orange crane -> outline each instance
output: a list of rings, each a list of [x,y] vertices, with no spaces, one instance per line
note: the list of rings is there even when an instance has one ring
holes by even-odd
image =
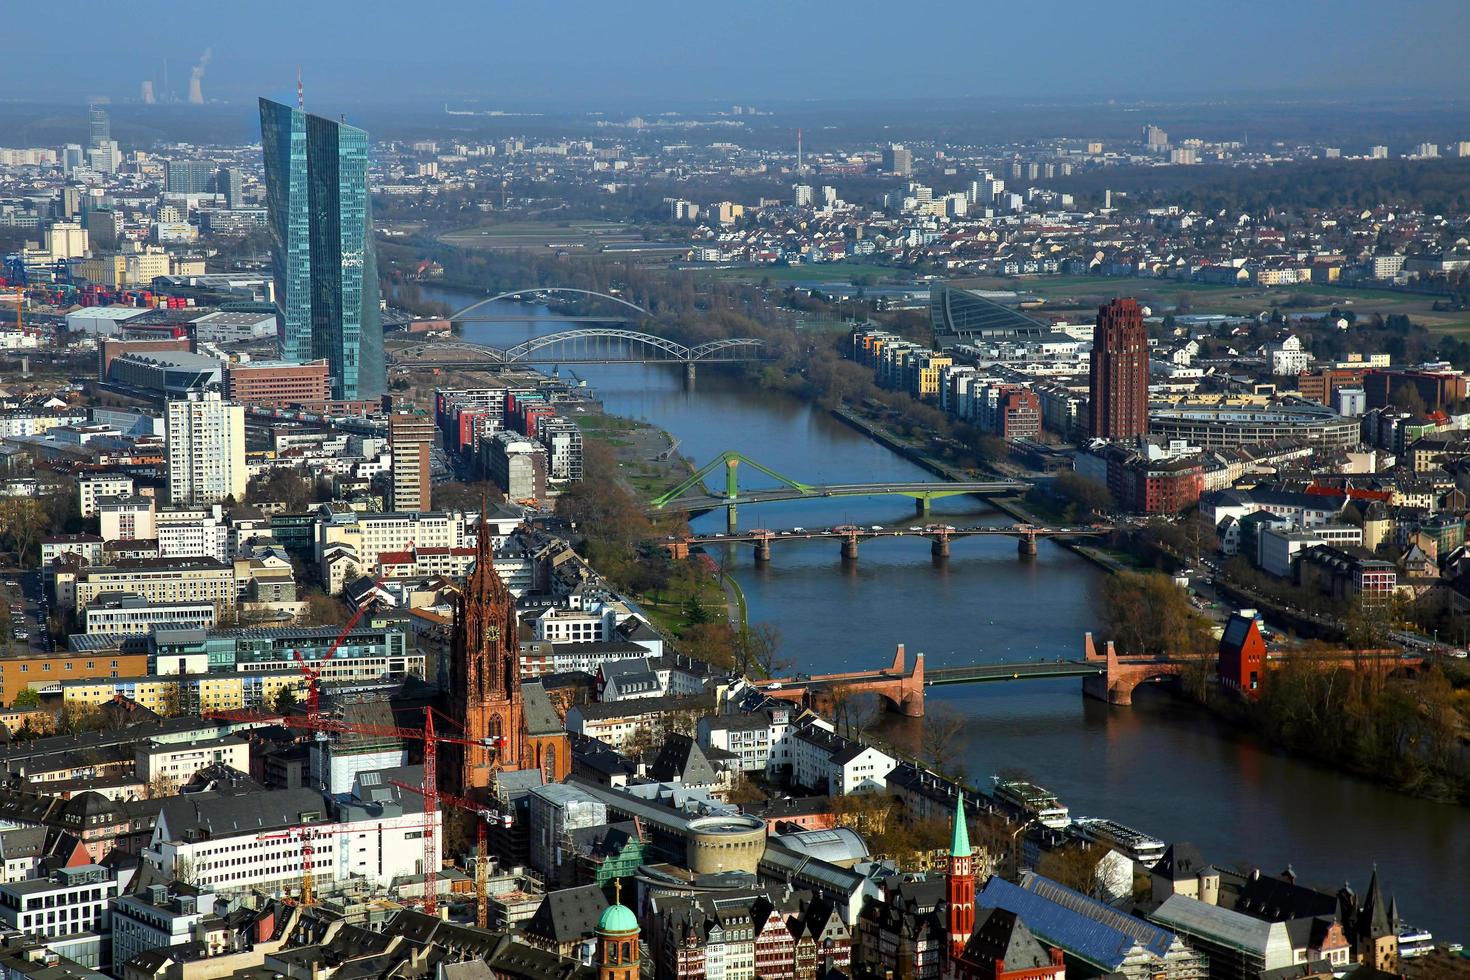
[[[497,810],[484,803],[441,791],[438,795],[439,800],[480,817],[476,822],[476,866],[475,870],[476,924],[479,928],[488,928],[488,874],[487,827],[494,822],[509,828],[514,821],[513,814]],[[397,781],[389,781],[394,785],[404,790],[421,793],[421,788]]]
[[[220,710],[205,712],[204,717],[216,720],[263,724],[273,724],[316,732],[320,735],[333,734],[355,734],[423,741],[424,785],[420,791],[425,798],[424,810],[426,821],[424,835],[425,912],[431,915],[437,911],[437,858],[434,847],[434,815],[438,812],[439,794],[437,779],[437,748],[440,743],[496,750],[500,740],[487,738],[480,739],[435,733],[434,716],[441,713],[431,707],[425,710],[425,724],[423,729],[406,728],[401,726],[354,723],[322,715],[315,718],[247,710]]]

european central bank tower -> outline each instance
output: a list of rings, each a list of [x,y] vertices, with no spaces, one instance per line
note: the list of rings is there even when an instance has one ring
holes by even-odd
[[[334,399],[363,400],[379,398],[385,390],[386,381],[378,283],[368,184],[368,135],[364,130],[262,98],[259,103],[281,359],[292,363],[327,359]]]

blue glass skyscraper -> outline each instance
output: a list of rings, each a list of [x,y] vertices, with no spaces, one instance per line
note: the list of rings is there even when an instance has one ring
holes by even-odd
[[[334,398],[369,399],[382,395],[386,383],[378,283],[368,187],[368,134],[363,130],[261,98],[260,113],[281,358],[296,361],[328,359]]]

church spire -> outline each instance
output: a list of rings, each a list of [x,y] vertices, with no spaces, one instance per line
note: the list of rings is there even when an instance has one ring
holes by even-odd
[[[957,796],[956,809],[952,833],[952,840],[950,853],[951,857],[962,857],[967,858],[973,856],[969,840],[967,824],[962,793]]]

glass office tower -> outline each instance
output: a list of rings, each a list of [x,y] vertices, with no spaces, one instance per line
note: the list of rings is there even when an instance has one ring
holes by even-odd
[[[378,284],[368,188],[368,136],[365,131],[263,98],[259,101],[281,357],[292,362],[327,358],[335,399],[371,399],[382,395],[386,384]]]

